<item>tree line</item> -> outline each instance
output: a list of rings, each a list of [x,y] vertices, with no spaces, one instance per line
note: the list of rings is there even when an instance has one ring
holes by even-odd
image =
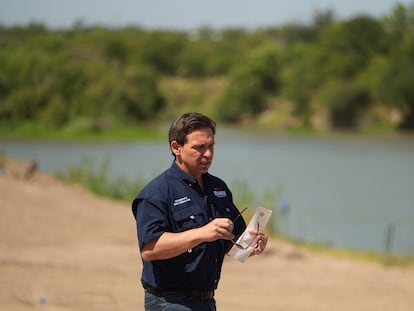
[[[183,108],[204,111],[220,121],[237,124],[260,121],[267,125],[283,128],[336,129],[384,128],[395,129],[414,129],[414,3],[407,6],[398,3],[386,16],[379,18],[361,15],[344,20],[337,20],[333,11],[317,12],[309,25],[291,23],[277,27],[249,30],[240,28],[214,29],[206,26],[190,32],[170,30],[150,30],[139,27],[109,28],[94,26],[87,27],[80,21],[70,29],[51,30],[37,23],[21,27],[0,27],[0,123],[12,126],[29,122],[37,122],[52,128],[62,128],[70,126],[84,126],[99,130],[111,128],[119,124],[134,124],[161,119]],[[203,84],[207,81],[219,81],[214,88],[205,87],[195,96],[182,96],[186,102],[179,102],[180,94],[174,94],[176,99],[173,104],[169,93],[163,92],[161,80],[165,84],[181,81]]]

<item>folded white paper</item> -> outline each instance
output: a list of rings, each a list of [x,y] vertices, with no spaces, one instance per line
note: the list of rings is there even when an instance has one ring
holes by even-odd
[[[250,233],[258,230],[263,232],[272,214],[272,210],[261,207],[257,207],[255,212],[246,229],[238,239],[229,252],[228,255],[233,258],[240,262],[244,262],[253,250],[255,246],[254,241],[256,237],[256,234]]]

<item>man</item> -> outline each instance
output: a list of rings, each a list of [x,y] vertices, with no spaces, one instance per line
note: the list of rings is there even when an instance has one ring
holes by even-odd
[[[208,117],[198,113],[186,113],[173,122],[169,131],[169,139],[170,149],[174,157],[171,167],[153,180],[141,191],[132,203],[132,209],[137,225],[138,240],[143,264],[141,283],[145,289],[145,310],[216,310],[214,291],[217,287],[220,277],[221,269],[225,255],[234,243],[234,239],[245,230],[246,224],[233,202],[232,195],[225,182],[207,172],[212,163],[214,151],[216,123]],[[261,254],[265,248],[268,237],[262,232],[256,233],[255,246],[251,255]]]

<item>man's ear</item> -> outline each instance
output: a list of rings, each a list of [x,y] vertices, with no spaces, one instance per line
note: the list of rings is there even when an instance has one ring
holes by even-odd
[[[180,150],[181,146],[177,141],[173,140],[170,145],[172,153],[176,156],[178,156],[180,154]]]

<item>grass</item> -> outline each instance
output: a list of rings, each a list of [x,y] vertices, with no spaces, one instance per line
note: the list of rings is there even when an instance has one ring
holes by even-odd
[[[141,188],[142,189],[146,182],[142,180],[138,179],[131,181],[128,180],[124,177],[120,177],[116,179],[110,179],[108,173],[109,165],[109,161],[107,160],[102,163],[98,169],[94,170],[92,160],[88,158],[84,158],[80,166],[71,168],[66,172],[59,172],[55,175],[61,180],[72,183],[79,184],[93,192],[99,195],[127,202],[131,202]]]

